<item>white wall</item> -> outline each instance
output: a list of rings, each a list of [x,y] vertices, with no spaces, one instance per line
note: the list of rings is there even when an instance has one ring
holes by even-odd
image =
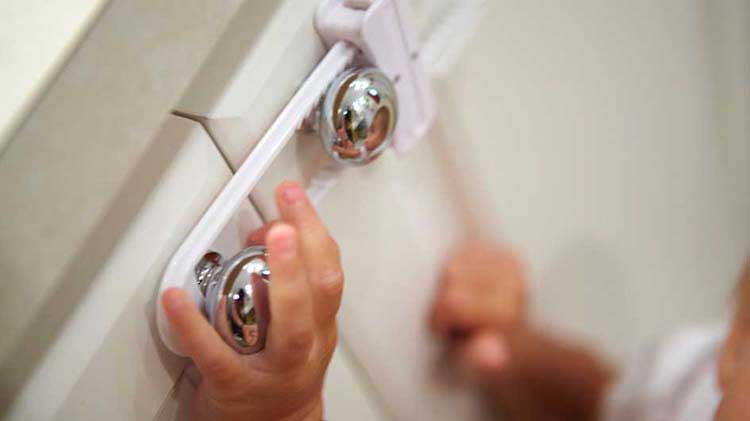
[[[518,246],[528,258],[535,283],[534,312],[548,324],[585,335],[603,345],[618,360],[631,355],[646,340],[686,322],[711,320],[720,317],[750,241],[748,114],[748,6],[745,2],[649,1],[610,2],[584,1],[572,3],[537,1],[488,1],[482,22],[451,76],[442,83],[441,100],[446,136],[471,207],[483,229]]]

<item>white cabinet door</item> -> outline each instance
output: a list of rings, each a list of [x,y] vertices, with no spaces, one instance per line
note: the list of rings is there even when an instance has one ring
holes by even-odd
[[[698,2],[583,2],[573,7],[535,1],[518,3],[484,2],[478,27],[453,70],[437,81],[439,115],[436,128],[417,148],[399,157],[389,153],[368,167],[348,170],[320,205],[320,212],[342,247],[347,282],[340,317],[342,339],[364,369],[379,398],[394,419],[479,419],[483,413],[471,390],[443,370],[440,345],[427,333],[425,320],[440,266],[450,248],[471,232],[515,243],[529,261],[533,284],[533,317],[561,334],[576,334],[598,345],[617,363],[629,358],[650,338],[686,322],[711,320],[721,315],[726,296],[747,246],[749,227],[748,181],[741,178],[750,162],[740,120],[725,121],[714,98],[717,79],[737,114],[741,102],[732,92],[747,92],[747,79],[736,59],[714,40],[728,34],[722,26],[728,8],[745,17],[748,7],[738,2],[705,10]],[[284,3],[231,77],[206,64],[195,82],[216,91],[213,101],[188,93],[177,108],[200,118],[235,169],[324,52],[310,25],[315,1]],[[299,134],[285,148],[250,197],[267,220],[275,217],[272,190],[279,181],[292,178],[306,183],[326,159],[316,137]],[[229,85],[252,86],[252,96],[222,89]],[[747,24],[734,22],[730,35],[747,34]],[[428,14],[431,2],[420,2],[421,14]],[[721,164],[729,156],[732,166]]]
[[[7,286],[1,299],[3,336],[0,340],[1,377],[0,410],[4,419],[183,419],[189,413],[196,376],[193,370],[183,371],[188,360],[174,356],[162,346],[152,320],[156,293],[166,262],[231,175],[230,167],[199,123],[168,114],[227,25],[233,18],[259,35],[278,2],[228,2],[207,4],[200,2],[162,2],[156,7],[149,2],[111,1],[78,44],[69,38],[48,60],[54,65],[69,50],[75,51],[64,66],[47,65],[42,71],[56,73],[56,79],[48,88],[40,81],[27,96],[24,102],[39,102],[33,111],[19,118],[26,121],[12,136],[4,134],[0,162],[0,193],[4,200],[0,213],[0,271]],[[370,399],[345,348],[336,353],[326,382],[327,412],[331,419],[381,419],[377,405]],[[248,201],[243,208],[255,217],[253,226],[263,223]],[[235,46],[241,50],[252,43],[241,38]],[[240,5],[245,14],[234,18]]]
[[[152,322],[154,293],[165,262],[231,174],[223,159],[199,124],[167,115],[237,8],[238,2],[211,4],[198,1],[165,1],[156,6],[151,1],[110,1],[79,42],[65,47],[73,53],[57,66],[50,86],[34,86],[42,92],[16,132],[6,138],[0,156],[0,271],[6,290],[0,298],[0,379],[0,411],[6,419],[150,419],[156,414],[185,363],[162,349]],[[30,48],[27,54],[45,53]]]
[[[232,174],[199,123],[171,115],[153,139],[160,145],[136,167],[124,189],[97,220],[89,235],[77,242],[72,235],[57,239],[71,224],[83,231],[90,219],[79,221],[55,215],[55,202],[45,202],[41,187],[34,191],[19,188],[7,171],[16,162],[0,161],[3,194],[12,209],[4,207],[1,231],[4,239],[14,238],[28,247],[12,247],[13,243],[4,240],[1,253],[7,293],[3,295],[3,327],[8,334],[4,337],[3,370],[5,414],[9,419],[85,419],[96,418],[118,420],[149,419],[155,415],[185,365],[185,360],[172,355],[161,345],[153,319],[153,300],[164,266],[182,239]],[[53,209],[46,219],[39,216],[45,209],[23,211],[23,196],[29,201],[39,200],[36,206]],[[48,255],[49,249],[58,248],[73,255],[65,262]],[[87,196],[74,185],[65,187],[69,194]],[[126,218],[127,209],[134,202],[140,204],[131,217]],[[70,212],[83,210],[72,202]],[[103,251],[104,243],[112,243],[111,248]]]

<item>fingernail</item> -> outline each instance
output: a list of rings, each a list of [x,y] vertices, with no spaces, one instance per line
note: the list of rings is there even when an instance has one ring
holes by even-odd
[[[286,182],[283,186],[281,190],[281,196],[285,203],[289,204],[293,204],[301,200],[304,196],[304,192],[302,188],[297,183],[291,182]]]
[[[296,241],[294,229],[287,225],[283,225],[279,225],[271,228],[268,235],[268,241],[276,255],[282,258],[288,258],[293,256],[296,251]]]

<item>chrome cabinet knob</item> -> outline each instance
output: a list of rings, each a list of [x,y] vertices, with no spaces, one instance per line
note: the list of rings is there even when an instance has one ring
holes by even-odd
[[[392,140],[392,133],[396,123],[398,109],[396,92],[391,82],[385,74],[374,68],[365,68],[346,71],[337,77],[328,88],[320,108],[318,126],[321,139],[327,152],[338,162],[355,165],[361,165],[371,162],[388,147]]]
[[[240,353],[249,354],[262,350],[265,344],[267,330],[270,317],[268,297],[268,285],[270,273],[266,260],[266,248],[261,246],[252,246],[244,249],[228,260],[223,260],[222,256],[215,252],[206,253],[195,268],[196,278],[200,289],[205,297],[205,311],[211,323],[227,344]]]

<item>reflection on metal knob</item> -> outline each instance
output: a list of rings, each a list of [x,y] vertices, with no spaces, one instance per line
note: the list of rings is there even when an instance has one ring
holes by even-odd
[[[337,161],[348,164],[361,165],[371,162],[391,144],[391,135],[396,123],[398,109],[396,91],[387,76],[375,68],[364,69],[352,69],[338,76],[329,86],[320,109],[319,133],[327,152]]]
[[[224,261],[219,253],[209,252],[203,257],[195,269],[196,277],[200,288],[205,297],[205,310],[212,324],[226,343],[240,353],[248,354],[260,351],[264,348],[269,319],[268,284],[270,273],[266,260],[266,248],[261,246],[253,246],[244,249],[232,258]]]

